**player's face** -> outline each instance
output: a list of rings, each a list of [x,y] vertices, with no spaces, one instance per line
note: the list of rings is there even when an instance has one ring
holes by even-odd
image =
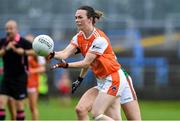
[[[85,10],[77,10],[75,16],[75,21],[78,29],[83,31],[84,29],[91,25],[92,25],[92,20],[91,19],[87,17],[87,11]]]

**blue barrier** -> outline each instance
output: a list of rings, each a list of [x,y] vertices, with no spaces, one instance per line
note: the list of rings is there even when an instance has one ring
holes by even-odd
[[[134,85],[141,88],[144,86],[143,68],[146,67],[155,67],[155,82],[156,86],[167,86],[168,82],[168,63],[166,59],[162,57],[147,57],[141,60],[138,60],[134,58],[122,58],[118,57],[118,61],[123,65],[129,65],[131,68],[132,75],[135,79],[137,81],[134,81]]]

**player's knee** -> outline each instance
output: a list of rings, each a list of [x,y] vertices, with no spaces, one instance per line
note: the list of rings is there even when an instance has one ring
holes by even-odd
[[[86,107],[80,106],[76,106],[76,110],[75,108],[77,114],[81,114],[88,113],[88,109]]]

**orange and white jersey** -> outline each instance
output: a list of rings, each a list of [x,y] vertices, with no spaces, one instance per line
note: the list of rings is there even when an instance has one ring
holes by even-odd
[[[83,32],[81,31],[75,35],[72,39],[71,44],[79,48],[80,49],[83,56],[86,56],[86,53],[89,52],[93,53],[97,55],[97,58],[92,62],[91,67],[93,71],[98,78],[104,78],[111,74],[111,73],[116,72],[119,70],[120,66],[121,65],[117,62],[116,57],[114,53],[110,44],[110,40],[109,39],[105,34],[105,33],[100,30],[101,29],[94,28],[94,30],[90,36],[88,37],[90,38],[86,38]]]
[[[38,86],[38,73],[31,73],[33,69],[35,69],[39,67],[39,65],[36,57],[32,56],[28,56],[29,70],[28,80],[27,87],[30,88],[34,87],[37,88]]]

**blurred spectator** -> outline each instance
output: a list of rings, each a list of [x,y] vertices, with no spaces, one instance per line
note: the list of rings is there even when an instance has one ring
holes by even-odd
[[[69,76],[69,72],[66,70],[64,70],[61,75],[60,79],[59,79],[57,87],[60,94],[60,101],[61,105],[68,106],[71,102],[71,96],[70,98],[71,90],[71,81]]]
[[[43,57],[35,56],[28,56],[29,69],[28,70],[28,86],[27,84],[28,97],[29,105],[32,117],[32,120],[38,120],[39,118],[39,113],[37,104],[38,100],[38,92],[39,80],[39,76],[40,74],[45,72],[45,60]],[[34,36],[30,34],[29,33],[26,37],[26,39],[32,43],[34,38]],[[40,61],[38,60],[43,60],[44,59],[44,61]]]

